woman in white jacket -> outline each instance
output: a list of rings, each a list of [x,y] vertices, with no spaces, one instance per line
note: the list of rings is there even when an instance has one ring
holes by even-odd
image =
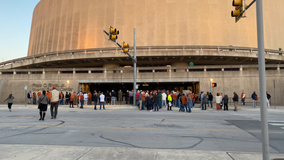
[[[222,96],[218,95],[220,94],[218,92],[217,95],[215,99],[216,101],[216,109],[219,110],[220,110],[220,104],[222,101]]]

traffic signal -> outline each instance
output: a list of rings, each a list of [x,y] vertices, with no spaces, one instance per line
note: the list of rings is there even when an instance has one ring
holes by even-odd
[[[217,87],[217,83],[212,83],[212,88],[213,88]]]
[[[232,11],[231,14],[232,17],[235,17],[236,20],[234,21],[237,22],[242,18],[244,11],[244,0],[233,0],[232,4],[235,8],[236,9]]]
[[[128,44],[125,42],[124,41],[122,47],[124,48],[122,49],[125,55],[128,51],[129,53],[129,44]]]
[[[114,41],[112,42],[116,42],[117,38],[118,38],[117,35],[119,35],[119,31],[114,28],[111,26],[110,25],[109,32],[109,40]]]

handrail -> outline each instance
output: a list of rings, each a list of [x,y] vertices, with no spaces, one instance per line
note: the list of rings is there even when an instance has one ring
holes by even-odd
[[[231,68],[229,69],[236,68],[258,68],[258,65],[231,65],[233,66],[227,65],[212,65],[208,66],[176,66],[166,67],[168,66],[161,67],[163,66],[157,67],[137,67],[137,70],[174,70],[174,69],[178,70],[187,69],[191,70],[196,69],[224,69]],[[101,68],[50,68],[26,69],[0,69],[0,72],[20,72],[39,71],[90,71],[88,70],[95,71],[101,71],[120,70],[126,71],[129,70],[133,70],[133,67],[127,67],[109,68],[105,68],[99,67]],[[266,65],[266,68],[273,68],[284,67],[284,64],[270,64]]]
[[[258,51],[258,48],[245,47],[225,46],[213,46],[193,45],[190,45],[186,46],[142,46],[136,47],[137,51],[150,50],[165,50],[167,51],[180,49],[178,50],[197,50],[195,49],[204,50],[213,50],[222,51],[226,50],[233,51],[240,51],[244,52],[245,51],[254,52]],[[0,66],[2,66],[13,63],[18,63],[16,62],[22,61],[44,57],[56,55],[75,54],[83,54],[85,53],[90,54],[87,52],[106,52],[115,51],[115,52],[119,51],[119,48],[115,47],[110,47],[106,48],[97,48],[85,49],[71,50],[52,52],[48,53],[44,53],[36,55],[19,58],[3,62],[0,63]],[[273,50],[271,49],[266,49],[265,52],[267,54],[271,53],[272,54],[284,55],[284,51]],[[134,47],[130,47],[131,50]]]

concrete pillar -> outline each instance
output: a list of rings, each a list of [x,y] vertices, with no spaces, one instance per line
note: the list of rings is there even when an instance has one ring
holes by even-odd
[[[172,66],[178,66],[176,67],[188,66],[188,63],[186,62],[175,62],[170,65]],[[186,72],[186,70],[184,69],[177,69],[176,72]]]
[[[120,70],[120,73],[123,73],[123,70]]]
[[[76,74],[76,71],[74,67],[73,70],[73,74]]]
[[[121,66],[118,64],[104,64],[103,67],[106,68],[118,68]],[[109,71],[106,72],[108,73],[114,73],[114,71],[113,70],[109,70]],[[115,72],[119,73],[119,69],[118,71]]]
[[[91,70],[89,70],[88,73],[91,74]]]
[[[222,68],[222,71],[224,71],[224,68]]]
[[[60,74],[60,71],[58,71],[58,74]]]
[[[204,72],[208,71],[206,70],[208,69],[204,68]]]
[[[279,72],[280,68],[280,65],[278,64],[277,69]]]
[[[0,76],[2,73],[3,72],[0,72]]]
[[[28,74],[31,74],[30,70],[29,72],[28,70]]]
[[[42,73],[45,74],[45,71],[44,68]]]
[[[16,71],[13,71],[13,74],[16,75]]]
[[[153,68],[152,72],[155,73],[155,70]]]

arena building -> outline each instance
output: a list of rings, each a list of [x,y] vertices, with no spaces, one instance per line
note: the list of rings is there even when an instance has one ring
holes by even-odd
[[[92,91],[104,91],[113,89],[132,90],[133,86],[133,64],[131,59],[122,53],[120,49],[113,44],[103,32],[111,25],[120,31],[118,42],[125,41],[133,46],[133,28],[137,29],[137,81],[140,89],[191,90],[199,94],[201,90],[210,92],[210,79],[217,83],[217,87],[212,89],[213,94],[219,93],[228,94],[230,98],[235,91],[240,94],[243,89],[247,94],[248,99],[253,91],[259,92],[258,77],[258,65],[256,14],[255,5],[247,11],[247,17],[242,19],[237,24],[230,14],[233,9],[231,0],[105,0],[41,0],[34,9],[29,46],[27,57],[12,60],[0,63],[0,99],[4,100],[11,92],[15,97],[15,103],[25,103],[24,86],[28,86],[28,91],[37,92],[43,90],[51,90],[51,86],[56,86],[61,91],[65,92]],[[264,1],[265,59],[266,57],[267,88],[272,97],[272,104],[280,105],[284,103],[283,95],[284,91],[283,77],[284,67],[283,63],[284,31],[284,12],[280,7],[284,4],[284,0]],[[191,61],[195,66],[188,66]],[[133,54],[132,46],[129,54]]]

